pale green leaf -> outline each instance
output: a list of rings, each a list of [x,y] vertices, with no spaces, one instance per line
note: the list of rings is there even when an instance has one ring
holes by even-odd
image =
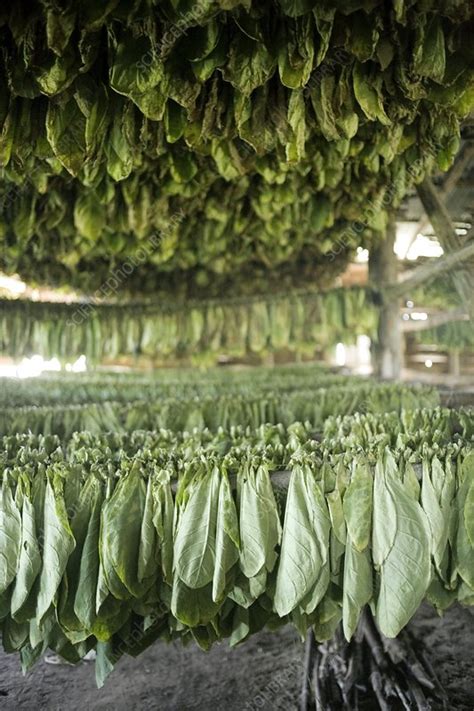
[[[380,583],[376,606],[376,619],[381,632],[388,637],[395,637],[416,612],[424,597],[431,581],[430,546],[430,534],[428,522],[425,514],[419,503],[406,492],[401,482],[394,476],[388,475],[385,480],[385,485],[394,505],[395,513],[394,520],[395,534],[392,545],[383,561],[380,571]]]
[[[370,540],[372,517],[372,509],[373,477],[367,464],[360,462],[355,465],[354,472],[349,485],[345,492],[343,502],[343,509],[348,531],[352,540],[354,547],[361,553],[368,545]]]
[[[180,579],[190,588],[201,588],[213,580],[216,557],[216,531],[219,491],[219,472],[215,467],[211,474],[202,478],[191,492],[190,496],[179,522],[175,540],[174,551],[175,570]]]
[[[12,494],[11,488],[8,481],[7,475],[5,473],[0,490],[0,595],[7,589],[14,579],[17,573],[20,556],[21,532],[21,516]]]
[[[348,641],[351,639],[357,627],[361,612],[364,606],[369,603],[372,597],[373,587],[373,583],[372,578],[373,574],[369,549],[359,552],[348,536],[346,545],[344,563],[343,600],[343,623],[344,635]]]

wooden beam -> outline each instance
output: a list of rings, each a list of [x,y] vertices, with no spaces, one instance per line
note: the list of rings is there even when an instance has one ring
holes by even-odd
[[[441,187],[438,192],[441,199],[446,199],[453,191],[459,183],[466,168],[474,158],[474,145],[466,145],[466,146],[449,171]],[[413,234],[407,252],[408,252],[418,234],[422,232],[429,225],[430,221],[425,213],[414,227]]]
[[[441,201],[437,192],[429,178],[425,178],[417,187],[418,194],[437,237],[446,255],[452,252],[456,252],[464,246],[462,239],[456,233],[445,205]],[[474,319],[474,265],[467,263],[464,267],[457,270],[455,275],[452,275],[454,287],[458,292],[470,316]]]
[[[474,256],[474,242],[472,242],[453,252],[449,252],[434,260],[417,267],[407,274],[402,277],[402,280],[395,284],[389,285],[386,289],[388,298],[391,294],[393,298],[405,296],[415,288],[441,274],[448,271],[461,262],[469,259]]]
[[[429,314],[427,320],[412,320],[402,321],[402,330],[404,333],[415,332],[438,327],[447,323],[458,321],[469,321],[469,315],[462,309],[457,309],[452,311]]]

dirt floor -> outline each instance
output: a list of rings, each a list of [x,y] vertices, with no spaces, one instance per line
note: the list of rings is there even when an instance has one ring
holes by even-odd
[[[302,671],[303,646],[290,628],[277,634],[262,633],[236,649],[231,649],[225,644],[215,646],[210,653],[203,653],[196,647],[156,644],[137,659],[123,659],[102,690],[95,688],[93,664],[83,663],[76,667],[56,667],[40,662],[27,677],[23,678],[17,657],[0,654],[0,710],[5,711],[122,711],[149,710],[170,711],[245,711],[282,709],[289,711],[296,709]],[[474,711],[474,614],[459,607],[452,608],[441,620],[426,606],[421,609],[411,626],[413,633],[424,639],[437,674],[448,692],[450,701],[449,711]]]

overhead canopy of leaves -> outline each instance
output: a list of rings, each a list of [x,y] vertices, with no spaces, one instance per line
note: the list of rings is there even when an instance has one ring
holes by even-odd
[[[300,260],[344,263],[346,251],[370,243],[385,226],[387,209],[396,206],[411,184],[436,168],[447,169],[458,149],[460,121],[473,107],[473,6],[469,1],[394,3],[388,6],[375,2],[288,2],[216,1],[116,2],[29,2],[18,0],[0,8],[0,68],[1,268],[31,278],[71,283],[90,289],[86,276],[99,262],[106,271],[131,256],[158,234],[162,237],[138,265],[130,289],[150,288],[140,273],[160,275],[180,270],[196,278],[196,269],[223,276],[237,269],[274,268]]]

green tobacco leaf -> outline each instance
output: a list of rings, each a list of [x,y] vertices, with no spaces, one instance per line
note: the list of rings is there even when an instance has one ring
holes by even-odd
[[[215,48],[219,40],[221,33],[221,25],[211,18],[208,23],[202,26],[195,26],[188,32],[182,49],[185,53],[188,60],[192,62],[198,62],[203,60],[209,56]],[[208,8],[211,14],[212,10]]]
[[[404,475],[404,485],[410,493],[414,499],[419,500],[420,496],[420,484],[417,477],[412,464],[408,462],[406,465]]]
[[[55,601],[56,595],[68,562],[69,557],[75,548],[75,540],[69,522],[64,500],[63,488],[64,484],[61,478],[61,474],[54,471],[48,477],[45,494],[44,507],[44,534],[42,555],[43,564],[40,576],[39,589],[37,604],[37,618],[39,623],[45,617],[50,607]]]
[[[380,585],[376,605],[376,619],[381,632],[388,637],[395,637],[415,613],[422,601],[431,580],[430,547],[430,531],[426,516],[419,503],[406,492],[401,482],[394,474],[387,472],[384,478],[384,483],[393,501],[395,512],[394,522],[395,532],[393,543],[380,568]]]
[[[269,572],[273,569],[276,559],[275,549],[281,539],[281,526],[276,502],[270,480],[268,469],[261,465],[257,471],[250,467],[241,484],[240,499],[240,527],[241,541],[240,564],[242,570],[248,578],[253,578],[265,567]]]
[[[154,504],[152,488],[152,478],[150,477],[147,482],[147,486],[145,504],[142,521],[138,559],[138,581],[143,582],[146,578],[150,579],[154,577],[156,569],[156,553],[157,537],[156,530],[153,523],[154,509]]]
[[[179,522],[175,540],[174,550],[175,570],[180,579],[190,588],[201,588],[213,580],[216,558],[216,531],[219,495],[220,474],[215,466],[212,473],[202,478],[196,485],[192,492]]]
[[[340,600],[340,595],[335,586],[331,585],[328,589],[327,593],[321,603],[317,608],[313,628],[315,636],[318,642],[323,642],[333,637],[336,629],[340,623],[342,616],[342,608]]]
[[[228,594],[229,598],[245,609],[251,606],[259,597],[265,593],[267,580],[267,570],[263,567],[255,577],[247,578],[241,571],[237,573],[233,588]]]
[[[436,564],[439,569],[448,540],[449,511],[443,512],[430,476],[430,471],[431,467],[428,461],[424,459],[421,492],[421,504],[426,514],[430,529],[431,534],[430,539],[430,549]]]
[[[386,114],[384,109],[382,97],[382,76],[369,75],[363,64],[355,62],[353,72],[353,84],[355,97],[366,117],[372,121],[378,121],[384,125],[390,125],[391,121]]]
[[[41,554],[37,537],[34,506],[27,492],[25,492],[23,496],[22,512],[21,517],[21,541],[19,563],[11,600],[11,613],[13,617],[18,613],[26,602],[41,569]]]
[[[140,539],[146,492],[144,482],[141,477],[139,461],[137,459],[133,466],[119,480],[111,497],[102,505],[101,538],[101,559],[108,589],[119,599],[127,599],[135,595],[140,596],[144,586],[138,579],[138,559],[140,547]]]
[[[303,90],[293,90],[291,93],[288,108],[288,122],[293,132],[293,139],[287,144],[286,149],[287,160],[291,162],[300,160],[305,154],[306,130],[306,113]]]
[[[427,591],[426,596],[427,600],[434,606],[439,614],[441,614],[457,600],[458,596],[458,592],[456,589],[452,590],[446,589],[445,585],[440,581],[438,577],[434,576],[432,581]]]
[[[105,146],[105,150],[107,158],[107,172],[115,181],[119,181],[123,180],[129,176],[132,170],[135,150],[135,147],[132,142],[132,135],[134,127],[134,108],[132,104],[121,103],[120,101],[114,101],[111,106],[111,111],[113,111],[113,121],[107,139]]]
[[[333,104],[333,97],[335,89],[336,81],[334,74],[329,74],[321,77],[320,79],[310,91],[311,101],[318,120],[319,127],[323,135],[328,141],[337,140],[340,136],[337,126]]]
[[[278,0],[278,3],[282,9],[285,14],[291,17],[297,17],[305,14],[311,11],[316,4],[316,0]]]
[[[316,3],[313,11],[320,40],[316,58],[316,66],[319,66],[325,58],[329,48],[333,26],[336,9],[335,8],[323,7]]]
[[[473,482],[474,460],[474,454],[469,454],[462,464],[462,474],[463,478],[458,490],[455,502],[455,507],[456,517],[458,524],[454,547],[454,562],[460,576],[470,588],[474,590],[474,547],[469,534],[472,533],[471,507]],[[469,501],[469,508],[466,506]]]
[[[444,76],[446,64],[445,41],[441,18],[433,16],[429,20],[426,15],[420,18],[416,26],[417,32],[417,38],[413,53],[415,73],[441,83]]]
[[[99,555],[100,527],[100,514],[102,499],[100,488],[95,486],[95,495],[92,499],[90,513],[87,530],[82,549],[76,591],[74,599],[74,612],[85,628],[90,629],[96,616],[96,600],[98,587],[100,562]]]
[[[100,201],[96,194],[91,189],[87,192],[82,193],[76,201],[74,207],[74,224],[80,234],[92,241],[97,241],[101,235],[106,223],[106,212],[105,207]]]
[[[56,12],[50,9],[46,14],[46,32],[48,47],[51,49],[59,56],[63,53],[67,46],[74,28],[76,20],[76,13],[74,10],[67,12]]]
[[[46,131],[47,139],[56,157],[68,172],[75,176],[80,172],[86,155],[85,133],[86,129],[86,119],[73,98],[64,103],[49,103],[46,118]]]
[[[313,27],[311,19],[311,15],[306,15],[299,23],[295,23],[294,28],[289,26],[287,36],[282,36],[278,54],[278,65],[281,82],[285,86],[291,89],[297,89],[306,85],[310,77],[313,68],[314,56],[314,45],[312,33]]]
[[[21,532],[21,515],[15,502],[6,474],[5,473],[0,490],[0,594],[4,593],[14,579],[17,573],[20,556]]]
[[[463,463],[463,474],[465,482],[471,482],[465,486],[468,486],[467,490],[463,516],[466,533],[473,549],[474,549],[474,453],[473,453],[466,457]]]
[[[103,687],[108,677],[112,672],[120,656],[114,650],[112,641],[106,642],[98,642],[96,648],[96,655],[95,670],[96,684],[99,689]]]
[[[219,490],[218,511],[216,525],[217,529],[216,538],[216,554],[212,595],[214,602],[220,602],[223,598],[225,592],[228,572],[239,559],[239,537],[237,512],[227,474],[223,472],[221,479]]]
[[[223,70],[223,77],[237,89],[248,96],[258,87],[263,85],[275,71],[276,61],[263,42],[255,41],[242,32],[234,35],[229,51],[227,63]]]
[[[375,467],[374,478],[373,507],[372,542],[372,553],[375,566],[381,566],[387,558],[394,544],[396,533],[397,522],[396,517],[396,505],[390,490],[386,484],[386,480],[383,460],[380,458]]]
[[[326,495],[326,498],[329,510],[331,521],[332,530],[340,543],[345,546],[347,534],[346,524],[344,517],[343,505],[340,491],[337,488],[333,491]]]
[[[248,637],[250,631],[249,616],[249,612],[247,608],[237,606],[233,615],[232,632],[229,641],[229,645],[232,647],[238,644]]]
[[[274,602],[276,612],[282,617],[290,613],[307,594],[314,585],[318,577],[322,563],[322,552],[312,524],[312,508],[306,498],[306,490],[303,473],[300,468],[295,468],[292,473],[288,490],[283,527],[283,533]]]
[[[153,494],[155,501],[155,513],[153,517],[153,523],[156,529],[158,535],[161,557],[161,567],[163,576],[167,583],[171,584],[173,580],[173,529],[174,507],[173,496],[171,492],[170,479],[169,472],[161,471],[153,483]]]
[[[373,16],[367,15],[366,11],[360,10],[351,14],[351,33],[348,48],[356,57],[360,62],[365,62],[373,57],[379,37],[379,33],[376,24],[378,18]]]
[[[200,588],[190,588],[176,575],[173,585],[171,608],[172,613],[181,623],[190,627],[195,627],[208,624],[215,616],[219,610],[220,604],[213,602],[212,597],[212,583]]]
[[[281,548],[274,601],[275,610],[282,617],[290,613],[313,588],[327,559],[328,538],[321,540],[314,525],[314,517],[319,515],[321,511],[319,500],[314,497],[315,484],[310,481],[308,473],[301,467],[294,467],[291,477],[286,505]]]
[[[359,552],[348,536],[345,550],[344,565],[343,594],[343,628],[346,639],[350,641],[357,627],[361,612],[364,606],[370,602],[373,591],[372,568],[369,549]]]
[[[163,64],[160,58],[158,49],[152,45],[150,38],[144,35],[137,37],[125,33],[122,39],[115,44],[115,52],[112,58],[110,70],[110,85],[116,92],[130,97],[134,93],[141,94],[156,87],[163,78]]]
[[[367,464],[361,463],[355,464],[355,469],[349,485],[344,495],[343,504],[344,515],[349,533],[353,544],[356,549],[361,552],[368,546],[370,539],[372,520],[372,499],[374,479]]]

